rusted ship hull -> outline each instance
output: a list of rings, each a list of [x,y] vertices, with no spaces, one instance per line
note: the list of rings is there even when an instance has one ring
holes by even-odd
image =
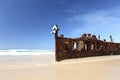
[[[77,39],[68,38],[56,37],[56,60],[59,61],[65,59],[79,58],[84,57],[96,56],[111,55],[116,55],[120,54],[120,44],[118,43],[105,42],[100,40],[89,39],[85,40],[85,39],[82,40],[81,38]]]
[[[55,35],[55,53],[56,61],[58,61],[66,59],[79,58],[84,57],[97,56],[112,55],[116,55],[120,54],[120,43],[113,43],[112,37],[110,36],[111,41],[110,42],[106,42],[106,40],[100,40],[100,36],[99,35],[97,39],[95,35],[90,36],[92,35],[90,34],[84,34],[79,38],[65,38],[64,35],[62,35],[58,36],[58,30],[56,30]]]

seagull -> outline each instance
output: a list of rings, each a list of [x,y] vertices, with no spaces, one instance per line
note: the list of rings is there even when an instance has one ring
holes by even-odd
[[[55,34],[56,32],[54,29],[51,33],[51,34]]]
[[[59,29],[58,25],[53,25],[53,26],[52,30],[55,31],[53,30],[57,31],[59,30]]]

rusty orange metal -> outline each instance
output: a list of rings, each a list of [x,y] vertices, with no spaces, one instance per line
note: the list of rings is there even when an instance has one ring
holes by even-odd
[[[106,42],[105,38],[104,40],[100,40],[100,34],[97,39],[96,35],[87,34],[83,34],[81,37],[77,38],[68,38],[64,37],[64,35],[63,34],[59,36],[58,35],[58,30],[60,29],[55,29],[57,30],[53,29],[53,31],[55,30],[55,55],[56,61],[58,61],[66,59],[70,59],[77,58],[86,57],[97,56],[112,55],[116,55],[120,54],[120,43],[114,43],[112,39],[112,36],[110,36],[110,40],[111,40],[110,42]],[[56,26],[58,27],[59,26],[55,25]]]

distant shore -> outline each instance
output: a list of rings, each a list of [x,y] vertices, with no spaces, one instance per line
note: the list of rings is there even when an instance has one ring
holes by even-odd
[[[81,58],[75,59],[65,60],[58,62],[51,60],[51,62],[43,64],[42,64],[38,62],[34,62],[41,60],[40,57],[41,56],[32,56],[27,60],[32,60],[29,63],[25,64],[24,63],[19,64],[19,63],[12,64],[8,63],[4,64],[0,63],[0,80],[119,80],[120,78],[119,74],[120,72],[120,55],[117,55],[113,56],[107,56],[91,57]],[[42,58],[49,59],[54,57],[49,55],[47,56],[42,56]],[[31,62],[33,60],[35,61]],[[25,60],[26,56],[24,59]]]

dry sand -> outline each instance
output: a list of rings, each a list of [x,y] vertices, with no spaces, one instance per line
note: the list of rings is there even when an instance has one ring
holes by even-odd
[[[97,57],[83,58],[67,60],[64,60],[60,62],[55,62],[48,64],[28,64],[24,65],[20,64],[14,65],[1,64],[0,67],[0,80],[120,80],[120,75],[119,77],[120,69],[120,57],[119,55],[117,56],[105,56]]]

